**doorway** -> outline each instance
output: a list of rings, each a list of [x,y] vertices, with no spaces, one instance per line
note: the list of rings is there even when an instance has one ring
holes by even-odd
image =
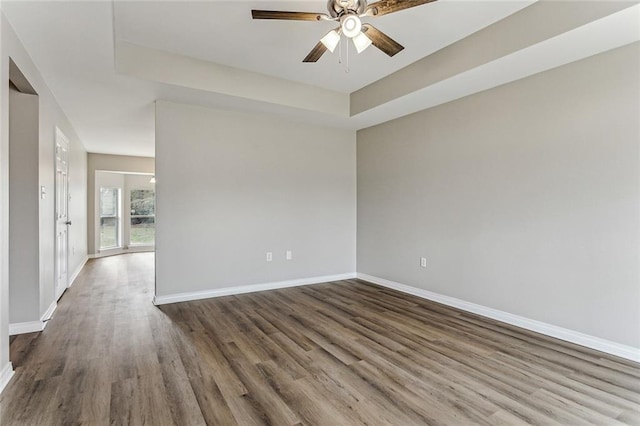
[[[46,196],[44,188],[39,187],[39,96],[14,62],[10,60],[9,85],[9,267],[9,316],[10,324],[24,324],[39,319],[40,251],[39,219],[40,211],[40,198]]]

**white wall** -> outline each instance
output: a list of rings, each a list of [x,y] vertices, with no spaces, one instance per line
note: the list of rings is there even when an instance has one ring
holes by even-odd
[[[2,239],[0,284],[0,371],[9,364],[8,325],[8,271],[7,267],[8,253],[8,147],[9,57],[13,60],[39,95],[40,116],[39,139],[38,187],[32,189],[37,192],[39,186],[44,186],[48,195],[45,199],[40,199],[38,220],[40,237],[39,259],[40,271],[39,296],[40,316],[31,319],[36,322],[54,302],[54,184],[55,169],[54,156],[56,126],[60,128],[70,141],[70,175],[72,199],[70,206],[71,219],[79,223],[86,223],[86,201],[84,194],[86,190],[86,152],[80,140],[11,27],[3,14],[0,25],[0,127],[1,137],[0,160],[0,174],[2,207],[0,221],[0,232]],[[71,226],[69,232],[70,243],[76,246],[76,254],[70,257],[69,268],[70,273],[78,269],[86,257],[86,232],[82,226]]]
[[[355,221],[356,215],[355,132],[292,123],[277,117],[216,110],[158,101],[156,105],[156,176],[157,180],[156,294],[160,296],[238,286],[355,272]],[[293,250],[294,261],[285,261],[285,250]],[[273,262],[265,262],[266,252],[273,252]]]
[[[639,155],[640,137],[640,44],[636,43],[582,61],[358,132],[358,271],[634,347],[640,347],[640,159]],[[419,257],[426,256],[428,268],[420,268]]]

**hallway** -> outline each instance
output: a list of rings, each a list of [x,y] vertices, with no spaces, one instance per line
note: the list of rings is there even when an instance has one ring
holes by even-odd
[[[152,303],[154,253],[141,253],[90,260],[71,288],[66,290],[50,323],[43,332],[14,336],[10,348],[15,375],[0,399],[0,425],[68,424],[72,423],[109,424],[110,411],[119,412],[118,403],[129,404],[135,380],[156,376],[144,372],[152,366],[148,359],[156,357],[152,329],[171,323]],[[140,418],[153,419],[155,414],[162,415],[162,407],[148,407],[140,400]],[[116,389],[128,387],[130,393],[123,392],[121,399],[110,401],[112,386]],[[113,420],[127,425],[127,419]]]

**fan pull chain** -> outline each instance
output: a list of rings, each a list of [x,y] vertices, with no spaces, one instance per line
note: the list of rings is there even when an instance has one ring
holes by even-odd
[[[346,40],[346,64],[345,73],[347,73],[347,75],[350,71],[349,64],[349,46],[348,39],[344,39]]]
[[[346,45],[346,64],[345,73],[349,73],[350,72],[349,65],[349,47],[348,38],[344,38],[342,36],[338,45],[339,53],[338,59],[338,63],[341,64],[343,63],[342,52],[342,48],[344,42]]]

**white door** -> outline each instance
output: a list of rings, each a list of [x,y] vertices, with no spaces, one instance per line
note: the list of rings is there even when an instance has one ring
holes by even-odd
[[[55,297],[57,301],[61,297],[68,285],[68,228],[71,224],[68,215],[69,189],[68,180],[68,141],[58,128],[56,134],[56,147],[55,151],[56,159],[56,175],[55,184],[56,226],[55,265],[56,269],[55,290]]]

